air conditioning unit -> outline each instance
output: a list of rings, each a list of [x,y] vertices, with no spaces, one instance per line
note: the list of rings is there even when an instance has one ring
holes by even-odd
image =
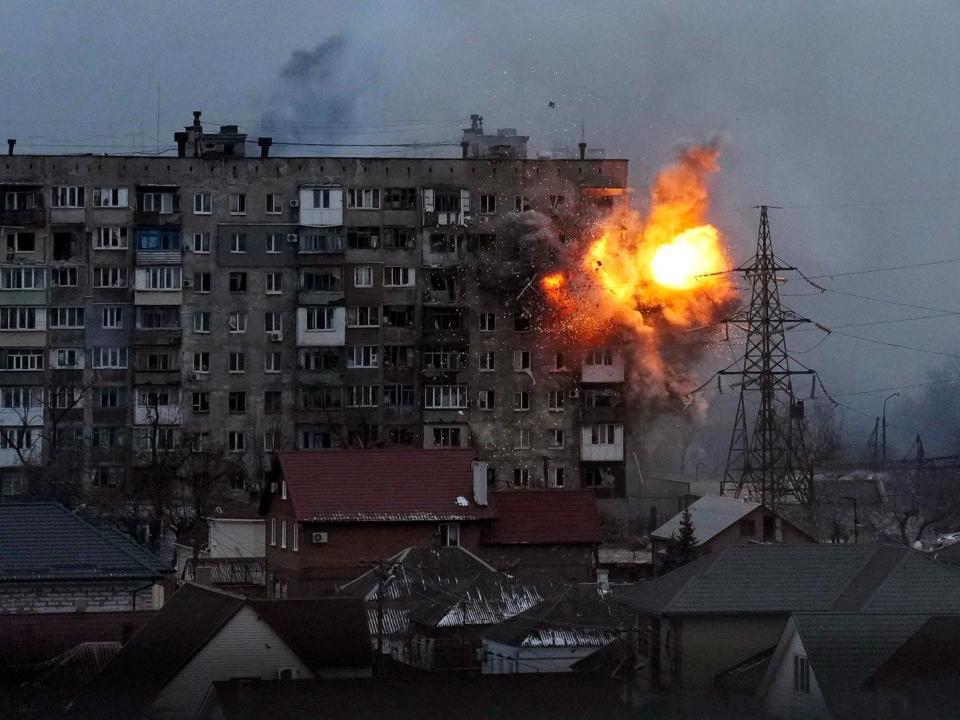
[[[324,544],[328,542],[328,532],[312,532],[312,543],[317,544]]]
[[[580,396],[580,392],[579,388],[573,388],[568,391],[568,397],[571,399],[578,399]]]
[[[299,238],[298,234],[294,233],[291,233],[287,234],[286,239],[288,243],[297,243]]]
[[[192,287],[192,280],[188,279],[184,279],[182,283],[182,285],[184,289],[188,289]]]
[[[293,680],[297,679],[299,675],[296,668],[287,667],[278,669],[277,674],[277,680]]]
[[[196,373],[191,373],[189,376],[189,380],[195,382],[200,380],[200,375]]]
[[[283,333],[279,331],[274,331],[269,333],[269,338],[271,342],[283,342]]]
[[[289,202],[289,206],[292,208],[298,208],[299,206],[299,200],[297,199],[291,199]]]

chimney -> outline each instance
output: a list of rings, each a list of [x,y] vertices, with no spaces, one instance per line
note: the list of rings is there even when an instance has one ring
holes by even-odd
[[[587,143],[585,142],[578,143],[579,153],[579,159],[584,160],[586,155]]]
[[[260,148],[260,158],[267,158],[269,155],[269,150],[272,144],[272,138],[268,137],[262,137],[258,138],[257,143]]]
[[[483,119],[481,115],[477,114],[471,114],[471,130],[478,131],[482,133],[483,129],[482,123]]]
[[[14,154],[14,147],[16,143],[16,139],[14,138],[7,139],[8,147],[8,155],[11,156]]]
[[[463,160],[468,158],[468,153],[470,144],[469,141],[461,141],[462,156]]]
[[[199,130],[201,127],[200,119],[201,115],[201,111],[193,111],[193,127]]]
[[[485,506],[488,504],[487,490],[487,463],[482,461],[472,461],[473,491],[474,500],[478,505]]]
[[[186,146],[188,138],[188,133],[184,131],[174,133],[174,138],[177,145],[177,151],[178,157],[186,157]]]

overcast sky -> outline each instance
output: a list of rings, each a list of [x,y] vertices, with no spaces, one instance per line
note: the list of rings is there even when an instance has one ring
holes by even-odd
[[[210,122],[237,123],[253,134],[281,136],[363,142],[455,141],[470,112],[482,112],[488,128],[513,127],[531,135],[536,149],[578,142],[581,121],[590,143],[631,161],[631,182],[640,194],[677,141],[723,130],[731,139],[714,184],[715,216],[737,258],[748,256],[755,238],[758,202],[787,206],[770,214],[778,255],[814,275],[960,258],[960,164],[960,4],[953,2],[574,2],[251,2],[147,2],[3,0],[0,17],[0,135],[19,138],[18,151],[38,151],[41,144],[82,145],[103,152],[155,147],[159,83],[161,147],[171,146],[172,133],[198,108]],[[925,354],[832,335],[820,345],[821,332],[795,332],[789,342],[805,363],[820,370],[826,387],[837,394],[923,383],[959,349],[960,315],[847,329],[843,332],[933,351]],[[816,292],[802,281],[783,285],[784,301],[826,326],[909,318],[960,309],[958,262],[909,270],[817,280],[830,288],[934,309],[918,309]],[[886,392],[840,397],[863,414],[847,410],[846,426],[863,443]],[[894,437],[904,450],[920,422],[907,390],[888,406]],[[935,386],[937,398],[957,396],[959,385]],[[43,152],[76,151],[75,147],[43,148]]]

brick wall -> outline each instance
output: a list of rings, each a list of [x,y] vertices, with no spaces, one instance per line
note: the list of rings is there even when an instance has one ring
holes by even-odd
[[[0,586],[0,616],[7,613],[30,614],[84,612],[112,612],[136,610],[153,610],[153,595],[150,588],[139,590],[136,596],[136,608],[132,607],[132,592],[144,586],[144,580],[127,583],[57,583],[5,585]]]

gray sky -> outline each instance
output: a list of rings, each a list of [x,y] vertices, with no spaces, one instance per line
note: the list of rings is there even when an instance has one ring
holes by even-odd
[[[782,257],[817,275],[960,257],[960,173],[956,148],[960,127],[960,5],[954,2],[552,2],[548,3],[272,2],[124,2],[92,0],[63,5],[32,0],[4,0],[0,13],[0,135],[19,138],[18,150],[46,143],[155,147],[158,82],[162,147],[198,108],[210,122],[236,122],[256,136],[264,117],[296,118],[299,137],[377,142],[455,140],[469,112],[482,112],[488,127],[510,126],[532,135],[537,148],[577,141],[582,120],[590,143],[630,160],[632,182],[640,193],[677,140],[723,130],[731,139],[714,184],[715,216],[738,257],[746,257],[756,236],[757,213],[744,209],[761,202],[789,206],[771,215],[775,246]],[[950,358],[833,336],[817,346],[820,332],[794,333],[790,344],[836,394],[924,382]],[[834,289],[917,305],[960,311],[959,263],[818,281]],[[827,326],[916,317],[937,312],[829,294],[799,297],[815,291],[800,281],[783,285],[784,301]],[[843,330],[874,339],[948,353],[959,351],[960,315]],[[341,36],[336,57],[305,84],[283,77],[294,50],[310,51],[333,36]],[[893,438],[905,448],[926,406],[907,395],[890,402]],[[868,416],[877,414],[885,392],[840,398]],[[848,410],[845,423],[858,442],[865,441],[873,420]],[[935,399],[956,397],[959,385],[936,386]],[[940,452],[931,436],[928,451]]]

